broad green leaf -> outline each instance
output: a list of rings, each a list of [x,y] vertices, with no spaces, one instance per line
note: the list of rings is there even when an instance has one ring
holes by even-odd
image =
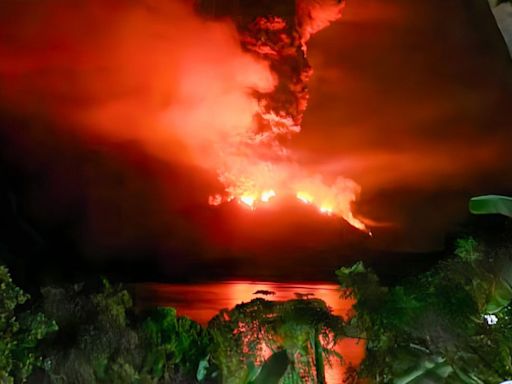
[[[199,364],[196,375],[197,380],[201,382],[201,381],[205,379],[209,366],[209,361],[208,363],[209,357],[208,355],[206,358],[202,359],[199,363]]]
[[[261,369],[261,367],[255,365],[253,361],[251,360],[250,359],[247,363],[248,378],[247,380],[248,382],[252,382],[257,376],[259,373]]]
[[[476,214],[501,214],[512,218],[512,198],[510,197],[495,195],[485,195],[471,198],[469,205],[469,209],[471,213]]]
[[[496,313],[505,307],[511,302],[512,298],[512,288],[502,279],[498,279],[493,290],[485,310],[488,313]]]
[[[286,349],[276,352],[266,360],[261,369],[259,374],[251,384],[278,384],[280,380],[283,376],[287,369],[289,364],[289,360]]]

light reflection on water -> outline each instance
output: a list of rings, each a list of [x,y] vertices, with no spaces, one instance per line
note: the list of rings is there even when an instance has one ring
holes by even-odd
[[[237,304],[249,301],[257,297],[262,297],[272,300],[288,300],[296,298],[296,294],[309,294],[326,302],[335,315],[345,318],[349,316],[353,301],[349,299],[340,299],[340,291],[337,285],[328,283],[284,283],[237,281],[224,281],[226,282],[191,284],[159,284],[153,283],[139,284],[135,286],[136,307],[170,306],[174,307],[180,315],[186,316],[204,325],[223,308],[232,308]],[[364,345],[352,339],[343,339],[337,347],[338,352],[342,354],[346,362],[356,365],[360,363],[364,356]],[[333,364],[333,367],[326,366],[326,377],[328,384],[338,384],[343,382],[344,370],[343,366]],[[270,296],[254,295],[255,291],[271,291],[276,293]]]

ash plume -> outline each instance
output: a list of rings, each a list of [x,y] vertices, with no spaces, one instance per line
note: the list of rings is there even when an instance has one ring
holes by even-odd
[[[219,18],[229,17],[235,20],[242,47],[246,52],[268,63],[276,78],[275,87],[269,92],[254,92],[260,110],[255,114],[256,125],[249,133],[232,147],[225,158],[229,162],[219,170],[219,177],[225,186],[227,194],[211,197],[210,202],[215,205],[237,198],[254,209],[255,204],[268,202],[269,197],[278,194],[293,195],[303,202],[315,205],[321,212],[340,216],[359,229],[365,229],[365,225],[353,216],[351,206],[360,191],[359,186],[351,180],[339,176],[330,184],[325,183],[321,175],[306,172],[296,157],[286,149],[286,143],[293,135],[300,132],[303,115],[308,103],[308,82],[314,72],[307,58],[307,42],[311,36],[341,17],[344,2],[328,0],[305,0],[276,2],[268,1],[218,1],[204,0],[199,2],[199,8],[205,15]]]

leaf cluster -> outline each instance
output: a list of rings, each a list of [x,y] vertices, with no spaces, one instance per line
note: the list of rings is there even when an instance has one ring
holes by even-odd
[[[45,366],[52,383],[131,383],[135,384],[192,382],[200,360],[205,356],[208,339],[203,328],[187,318],[178,318],[174,309],[156,309],[140,316],[135,315],[130,294],[120,285],[113,286],[107,281],[103,279],[103,289],[98,292],[86,292],[81,284],[63,288],[50,287],[43,289],[43,306],[45,313],[59,324],[59,331],[45,344]]]
[[[48,319],[41,313],[34,312],[29,310],[21,311],[20,308],[31,298],[13,283],[7,268],[0,266],[0,382],[4,383],[25,382],[35,366],[40,365],[42,360],[37,349],[38,343],[50,333],[57,329],[56,324]]]
[[[502,255],[499,262],[486,256],[490,253],[479,246],[474,239],[464,239],[456,243],[455,257],[440,263],[432,270],[414,278],[402,281],[399,285],[388,287],[381,285],[375,273],[359,263],[351,267],[338,269],[337,276],[344,291],[358,300],[354,307],[355,315],[350,324],[352,335],[366,340],[367,356],[361,368],[361,375],[381,383],[418,383],[431,380],[435,382],[482,383],[500,382],[512,375],[510,360],[512,350],[510,317],[512,294],[510,285],[512,281],[512,269],[511,254]],[[498,320],[496,326],[488,325],[484,316],[490,313],[496,314]],[[503,266],[496,270],[497,263]]]
[[[299,299],[282,302],[255,299],[248,303],[243,303],[230,310],[223,310],[209,322],[208,329],[213,338],[211,354],[213,363],[219,368],[218,375],[222,383],[249,383],[261,368],[268,353],[278,353],[285,350],[290,363],[280,383],[324,383],[325,379],[323,370],[325,358],[341,358],[334,349],[335,344],[343,334],[343,320],[333,314],[323,301],[316,299]]]

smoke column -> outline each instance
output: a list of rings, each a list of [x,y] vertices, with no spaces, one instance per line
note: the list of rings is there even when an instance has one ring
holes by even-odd
[[[358,229],[366,229],[365,225],[353,216],[350,206],[359,193],[359,186],[350,179],[338,177],[330,184],[325,183],[320,174],[307,174],[284,144],[292,136],[300,132],[302,119],[309,97],[307,84],[313,72],[307,58],[307,43],[311,35],[326,27],[332,22],[340,18],[344,3],[340,1],[301,0],[278,2],[254,1],[245,2],[243,10],[236,6],[234,1],[201,1],[204,10],[222,16],[230,16],[237,20],[237,27],[244,50],[270,64],[270,68],[277,76],[277,83],[271,92],[255,92],[260,111],[255,115],[255,124],[246,137],[242,137],[225,153],[227,162],[219,170],[219,178],[226,187],[226,194],[211,196],[210,203],[214,205],[235,199],[252,208],[261,203],[266,203],[275,196],[282,194],[294,196],[302,202],[316,206],[321,213],[340,216]]]

